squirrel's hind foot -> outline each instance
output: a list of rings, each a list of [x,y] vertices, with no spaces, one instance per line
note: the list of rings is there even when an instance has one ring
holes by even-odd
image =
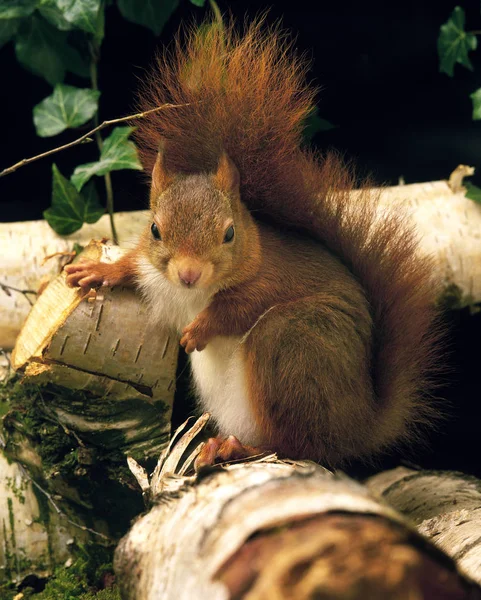
[[[231,435],[226,438],[222,437],[209,438],[196,458],[194,466],[197,472],[206,467],[221,463],[248,458],[259,455],[264,454],[265,450],[242,444],[236,436]]]

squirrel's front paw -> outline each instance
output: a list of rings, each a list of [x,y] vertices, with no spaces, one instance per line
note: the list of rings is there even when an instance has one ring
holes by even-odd
[[[110,265],[102,263],[90,261],[66,265],[64,269],[67,274],[66,281],[70,287],[77,287],[85,288],[114,285],[116,283],[109,280],[109,269]]]
[[[196,318],[194,321],[184,328],[182,332],[182,336],[180,343],[188,354],[192,353],[195,350],[200,351],[204,350],[209,340],[212,336],[208,334],[206,324],[204,319]]]

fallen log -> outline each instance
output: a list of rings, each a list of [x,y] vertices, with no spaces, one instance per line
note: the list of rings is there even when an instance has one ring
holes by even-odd
[[[445,281],[445,303],[456,308],[481,301],[481,246],[479,242],[481,217],[481,206],[466,198],[464,189],[459,183],[452,189],[446,180],[384,188],[382,196],[382,206],[407,206],[421,237],[423,251],[434,256],[439,276]],[[30,303],[36,296],[23,294],[14,290],[30,290],[35,292],[42,283],[58,274],[66,260],[62,253],[70,254],[75,243],[85,246],[92,238],[99,239],[111,236],[107,214],[95,225],[86,225],[76,233],[63,238],[54,233],[45,221],[0,224],[0,254],[2,262],[0,285],[5,292],[0,291],[0,346],[8,350],[12,347],[30,308]],[[148,219],[148,211],[135,211],[115,215],[120,244],[126,248],[131,247]],[[55,256],[44,264],[45,256]]]
[[[481,481],[471,476],[456,472],[432,471],[417,471],[403,467],[398,468],[375,475],[366,482],[368,488],[398,511],[408,516],[421,534],[432,540],[434,544],[447,553],[457,562],[458,566],[474,580],[481,584]]]
[[[33,479],[28,470],[19,463],[8,459],[6,454],[0,451],[0,495],[2,499],[0,506],[0,523],[2,527],[0,531],[0,584],[6,581],[18,585],[26,577],[46,578],[51,575],[55,567],[73,559],[76,548],[89,542],[105,545],[111,544],[115,538],[111,534],[107,521],[92,514],[87,515],[85,509],[81,511],[74,504],[65,502],[62,498],[47,491],[47,486],[42,487],[38,479]]]
[[[11,357],[12,367],[24,374],[23,382],[38,385],[50,383],[72,390],[85,391],[102,400],[69,405],[60,401],[48,407],[63,425],[82,434],[88,434],[101,443],[112,436],[113,430],[129,447],[129,453],[144,454],[144,458],[156,455],[167,443],[170,432],[170,415],[175,387],[175,376],[179,342],[171,332],[156,326],[154,336],[147,309],[133,290],[124,288],[102,289],[101,293],[86,295],[81,290],[68,288],[63,272],[50,283],[32,309],[19,337]],[[117,247],[94,242],[82,254],[82,259],[115,261],[123,252]]]
[[[350,599],[442,599],[481,598],[481,589],[464,575],[450,558],[420,536],[399,513],[370,496],[366,488],[340,474],[336,475],[309,461],[282,461],[271,455],[236,464],[217,466],[197,476],[189,473],[201,445],[196,447],[195,440],[207,420],[205,415],[194,427],[163,454],[151,479],[137,464],[132,467],[151,506],[149,512],[137,521],[116,549],[115,567],[123,599],[128,600],[201,600],[241,599],[258,600],[323,598]]]
[[[91,239],[105,239],[111,236],[108,214],[92,225],[85,225],[78,231],[68,236],[61,236],[55,233],[44,220],[9,223],[0,223],[0,254],[1,258],[0,281],[0,347],[11,350],[34,301],[36,291],[57,276],[67,261],[71,260],[73,251],[76,245],[87,246]],[[145,224],[149,214],[145,211],[116,213],[116,224],[119,235],[119,243],[125,248],[132,247]],[[23,294],[21,290],[29,292]]]
[[[172,334],[156,326],[154,336],[146,307],[132,290],[116,288],[85,296],[80,290],[68,288],[63,272],[49,284],[31,310],[11,357],[12,367],[23,374],[22,384],[3,384],[0,411],[3,416],[0,434],[0,496],[6,500],[0,511],[3,527],[0,533],[0,578],[19,582],[26,574],[43,577],[71,556],[72,546],[91,541],[110,544],[125,532],[131,518],[141,510],[142,503],[125,462],[127,453],[142,462],[158,455],[169,441],[171,411],[175,387],[178,341]],[[89,259],[115,260],[122,251],[117,247],[93,242],[82,254]]]

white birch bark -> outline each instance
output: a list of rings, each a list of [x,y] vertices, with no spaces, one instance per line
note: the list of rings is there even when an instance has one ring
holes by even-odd
[[[175,377],[179,342],[172,332],[155,325],[155,335],[151,334],[154,326],[150,321],[147,306],[142,303],[134,290],[123,288],[102,288],[99,292],[86,295],[81,289],[67,287],[65,280],[65,273],[61,273],[48,285],[32,308],[19,336],[11,358],[13,368],[23,372],[25,383],[52,383],[74,390],[87,390],[97,397],[108,397],[110,403],[105,403],[105,415],[94,402],[92,413],[87,405],[71,407],[60,404],[49,407],[63,425],[82,433],[90,432],[107,433],[113,429],[123,432],[125,440],[135,447],[137,453],[145,449],[145,457],[155,455],[166,445],[170,431],[170,418],[175,386]],[[88,260],[116,261],[122,253],[119,247],[98,243],[91,243],[81,255]]]
[[[457,183],[454,193],[446,180],[384,188],[383,205],[408,207],[421,238],[423,251],[433,255],[436,261],[438,273],[445,282],[446,286],[455,285],[463,305],[481,300],[481,206],[464,197],[465,190]],[[75,242],[85,245],[93,238],[100,239],[110,236],[108,219],[105,215],[97,224],[84,226],[80,231],[66,237],[61,237],[54,233],[45,221],[0,224],[0,282],[21,289],[37,290],[41,282],[58,274],[62,261],[60,257],[54,258],[42,265],[44,257],[59,252],[70,252]],[[24,295],[13,292],[9,295],[0,291],[0,347],[7,349],[12,348],[30,307]],[[116,222],[122,248],[131,248],[148,218],[147,210],[116,214]]]
[[[147,308],[132,289],[104,288],[96,294],[85,295],[81,290],[69,288],[65,282],[65,274],[61,273],[48,285],[30,311],[11,357],[12,367],[24,373],[24,383],[53,385],[88,393],[75,399],[60,393],[49,396],[48,406],[38,406],[48,420],[54,420],[79,440],[79,449],[111,449],[135,455],[139,460],[158,455],[169,441],[171,410],[175,388],[178,342],[176,337],[156,324],[153,336]],[[96,522],[95,530],[84,527],[85,506],[73,484],[62,480],[62,475],[47,477],[37,448],[30,443],[30,436],[38,433],[25,431],[20,423],[0,433],[0,528],[0,576],[17,580],[32,572],[42,577],[69,557],[69,540],[84,541],[109,539],[109,524],[96,518],[93,504],[88,518]],[[117,247],[93,242],[82,254],[88,260],[115,261],[123,252]]]
[[[74,544],[83,544],[90,540],[98,542],[108,538],[108,525],[98,519],[94,523],[95,530],[86,527],[85,523],[80,520],[78,515],[68,515],[60,510],[58,504],[65,508],[62,503],[53,504],[45,494],[45,490],[40,489],[20,464],[8,460],[0,449],[0,582],[6,580],[18,584],[27,574],[34,574],[41,578],[51,575],[55,566],[62,564],[74,556]]]
[[[402,466],[379,474],[369,479],[366,484],[370,490],[412,521],[420,533],[433,541],[436,545],[455,559],[460,568],[481,585],[481,481],[471,476],[456,472],[430,471],[415,471]]]
[[[246,462],[217,467],[199,477],[188,473],[199,447],[188,454],[207,418],[205,414],[194,428],[163,454],[150,481],[144,470],[130,461],[146,497],[152,501],[154,507],[136,522],[117,548],[115,566],[124,599],[130,600],[226,600],[233,598],[252,600],[290,598],[382,599],[435,598],[442,592],[444,598],[480,598],[481,590],[460,575],[454,563],[416,535],[412,526],[394,509],[371,496],[366,488],[342,475],[335,475],[309,461],[280,461],[273,455]]]
[[[45,258],[60,253],[70,253],[75,243],[85,246],[93,239],[100,240],[111,236],[108,216],[106,215],[93,225],[85,225],[75,233],[64,237],[57,235],[44,220],[9,223],[0,223],[0,283],[19,289],[37,291],[40,285],[56,277],[65,263],[65,259],[59,254],[44,262]],[[8,295],[0,289],[0,347],[7,349],[13,348],[17,336],[30,309],[30,304],[23,295],[13,291]],[[131,248],[145,225],[148,215],[147,211],[116,213],[116,224],[118,231],[120,245],[125,248]],[[31,295],[30,299],[35,300],[35,296]]]

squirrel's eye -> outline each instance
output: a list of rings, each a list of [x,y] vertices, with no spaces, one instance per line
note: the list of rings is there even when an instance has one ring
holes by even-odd
[[[153,237],[157,240],[161,240],[161,235],[155,222],[153,222],[151,226],[151,230]]]
[[[224,243],[227,243],[232,241],[234,237],[234,228],[232,224],[226,231],[225,234],[224,239]]]

